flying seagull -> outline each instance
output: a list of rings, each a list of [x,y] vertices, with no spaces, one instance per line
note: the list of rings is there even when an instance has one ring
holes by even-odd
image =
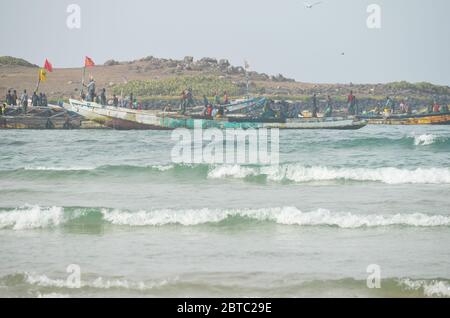
[[[304,2],[305,8],[310,9],[311,9],[315,6],[322,3],[322,1],[320,1],[318,2],[312,3]]]

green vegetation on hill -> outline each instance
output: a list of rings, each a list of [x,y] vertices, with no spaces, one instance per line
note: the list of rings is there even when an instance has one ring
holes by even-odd
[[[30,67],[39,67],[23,59],[9,56],[0,56],[0,65],[12,65]]]
[[[119,94],[123,91],[125,95],[132,93],[136,96],[181,96],[182,91],[190,87],[197,98],[204,95],[211,96],[216,92],[221,95],[226,91],[231,96],[238,96],[243,94],[245,90],[244,85],[235,83],[229,80],[210,76],[184,76],[155,80],[147,80],[143,81],[139,80],[131,81],[126,84],[117,85],[113,87],[113,91],[115,94]]]
[[[441,86],[432,84],[427,82],[411,83],[404,81],[399,82],[395,82],[386,84],[385,87],[388,89],[402,91],[419,92],[425,94],[446,95],[450,94],[450,87],[446,86]]]

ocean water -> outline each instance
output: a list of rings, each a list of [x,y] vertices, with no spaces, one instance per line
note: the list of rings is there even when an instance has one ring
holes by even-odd
[[[173,164],[170,156],[173,145],[169,132],[84,130],[76,131],[0,131],[0,297],[183,297],[187,296],[224,297],[450,297],[450,127],[440,126],[406,127],[370,126],[358,131],[280,131],[280,166],[242,165]],[[379,268],[380,288],[369,288],[367,268]],[[73,268],[79,269],[79,285],[73,285]]]

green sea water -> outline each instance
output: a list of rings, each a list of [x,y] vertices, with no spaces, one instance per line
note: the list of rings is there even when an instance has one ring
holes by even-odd
[[[0,297],[183,297],[187,296],[300,297],[450,297],[450,126],[369,126],[357,131],[280,131],[280,162],[279,166],[223,164],[174,164],[171,159],[171,132],[90,130],[68,131],[32,131],[0,130]],[[380,268],[381,288],[367,288],[368,268],[372,263]],[[67,268],[73,263],[80,268],[80,285],[75,288],[70,284]]]

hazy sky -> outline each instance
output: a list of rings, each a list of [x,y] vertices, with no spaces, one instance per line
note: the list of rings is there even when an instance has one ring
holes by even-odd
[[[118,60],[131,60],[151,55],[169,58],[182,58],[187,55],[199,58],[206,56],[229,59],[234,65],[242,65],[244,58],[248,60],[253,70],[274,74],[281,73],[288,77],[307,82],[373,83],[404,80],[415,82],[426,81],[446,85],[450,83],[450,0],[327,0],[312,9],[305,9],[303,0],[71,0],[0,0],[0,55],[10,55],[24,58],[36,64],[42,64],[47,56],[55,67],[77,67],[82,65],[84,56],[88,55],[100,64],[111,58]],[[366,11],[368,5],[373,3],[381,5],[381,29],[369,29],[365,23],[369,15]],[[68,5],[74,3],[81,7],[81,29],[69,29],[66,25]]]

